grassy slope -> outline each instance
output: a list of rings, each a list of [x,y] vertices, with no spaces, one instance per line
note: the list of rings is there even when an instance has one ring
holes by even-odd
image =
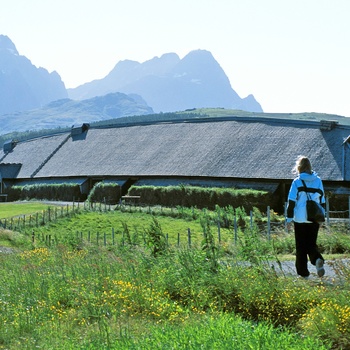
[[[324,120],[333,120],[338,122],[343,125],[350,125],[350,118],[338,115],[322,113],[264,113],[250,112],[238,110],[233,110],[217,108],[199,108],[192,111],[185,112],[191,114],[199,113],[211,117],[223,117],[227,116],[250,117],[259,117],[272,118],[294,120],[317,121]]]
[[[299,120],[309,121],[332,120],[337,121],[342,125],[350,125],[350,119],[342,116],[322,113],[257,113],[238,110],[234,110],[219,108],[200,108],[192,110],[182,111],[174,113],[164,113],[147,115],[124,117],[111,119],[107,119],[103,121],[98,121],[101,120],[96,118],[94,122],[90,122],[91,126],[106,125],[115,125],[129,123],[136,123],[161,120],[178,120],[186,118],[211,117],[230,117],[234,116],[241,117],[258,117]],[[38,134],[45,134],[45,129],[47,130],[47,134],[51,134],[60,131],[68,130],[70,128],[52,129],[48,129],[53,126],[48,124],[48,125],[35,129],[29,132],[19,132],[4,134],[0,134],[0,145],[2,145],[4,141],[15,138],[14,139],[22,140],[36,136]],[[78,124],[82,122],[81,119],[77,120],[73,118],[70,124]]]

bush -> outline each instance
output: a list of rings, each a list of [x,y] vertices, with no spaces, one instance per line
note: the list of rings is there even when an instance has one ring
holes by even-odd
[[[225,207],[231,206],[236,207],[242,207],[248,212],[253,206],[264,212],[267,206],[271,204],[271,196],[268,192],[249,189],[214,188],[208,188],[192,186],[179,185],[181,186],[132,186],[129,191],[129,195],[137,195],[141,196],[141,202],[148,205],[159,205],[171,207],[179,206],[190,207],[196,207],[201,209],[206,208],[210,210],[214,210],[216,206]]]
[[[121,190],[120,186],[116,183],[100,182],[96,184],[95,184],[87,198],[89,202],[98,202],[102,203],[106,202],[106,204],[117,204],[120,198]]]
[[[37,184],[21,186],[14,186],[10,187],[7,191],[9,201],[26,200],[30,199],[51,200],[73,201],[74,200],[85,199],[83,194],[81,193],[79,184],[67,183],[63,183],[61,184]]]

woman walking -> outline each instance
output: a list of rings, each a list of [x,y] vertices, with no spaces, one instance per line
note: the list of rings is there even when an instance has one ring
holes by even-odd
[[[294,223],[294,229],[296,249],[296,271],[299,276],[306,278],[310,275],[308,268],[308,257],[312,265],[316,266],[316,270],[319,277],[321,277],[325,274],[324,263],[324,259],[320,253],[317,246],[317,240],[319,228],[319,223],[315,222],[311,222],[307,220],[306,202],[309,195],[311,199],[320,203],[324,209],[325,203],[323,184],[321,179],[312,169],[310,160],[305,156],[299,156],[293,169],[297,176],[292,182],[288,197],[287,220],[288,229],[293,221]]]

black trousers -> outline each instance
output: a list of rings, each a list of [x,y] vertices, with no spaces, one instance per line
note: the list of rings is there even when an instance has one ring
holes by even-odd
[[[315,265],[317,258],[324,260],[318,249],[317,244],[317,240],[319,227],[319,223],[294,223],[295,238],[296,250],[296,268],[297,274],[303,277],[306,277],[310,275],[308,268],[308,257],[309,257],[311,264]]]

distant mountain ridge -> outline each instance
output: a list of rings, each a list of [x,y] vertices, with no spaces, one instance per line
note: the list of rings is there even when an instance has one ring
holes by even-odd
[[[6,36],[0,34],[0,114],[11,113],[15,111],[22,111],[39,107],[57,99],[67,98],[68,96],[65,86],[57,72],[50,73],[44,68],[38,68],[33,65],[30,60],[25,57],[20,55],[12,41]]]
[[[96,121],[100,121],[136,115],[141,115],[152,114],[153,110],[144,102],[140,96],[132,95],[128,95],[121,93],[113,93],[81,101],[75,101],[68,98],[54,101],[41,108],[16,113],[12,114],[0,115],[0,135],[15,132],[21,132],[30,130],[53,129],[59,127],[70,127],[75,124],[90,123]]]
[[[225,73],[209,51],[203,50],[196,50],[191,52],[182,59],[175,53],[168,53],[142,63],[128,60],[118,62],[114,68],[106,77],[84,84],[73,89],[67,89],[71,99],[85,99],[117,91],[125,93],[135,93],[143,97],[147,104],[152,107],[155,112],[168,112],[179,111],[191,108],[219,107],[231,109],[239,109],[254,112],[263,112],[262,108],[252,95],[242,98],[233,90]]]
[[[182,59],[175,53],[168,53],[141,63],[129,60],[120,61],[106,77],[82,85],[74,89],[67,89],[56,71],[50,73],[44,68],[34,66],[28,58],[19,54],[13,42],[6,35],[0,35],[0,134],[16,131],[33,130],[40,128],[50,128],[63,127],[82,122],[102,121],[113,118],[164,112],[173,112],[196,108],[222,108],[255,112],[262,112],[262,108],[252,94],[242,99],[233,89],[225,73],[209,51],[203,50],[192,51]]]

